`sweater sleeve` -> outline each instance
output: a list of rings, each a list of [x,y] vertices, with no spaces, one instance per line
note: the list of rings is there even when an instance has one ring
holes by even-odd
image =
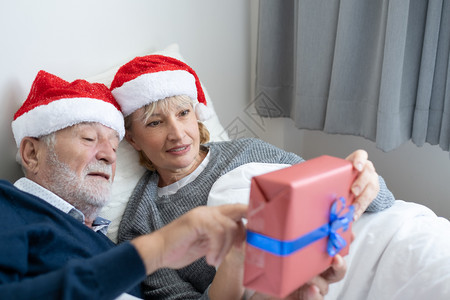
[[[172,269],[161,269],[145,278],[143,285],[143,294],[146,299],[182,300],[192,300],[209,299],[208,293],[209,289],[208,287],[203,293],[199,291],[189,282],[181,278],[176,270]]]
[[[379,192],[376,197],[369,206],[366,210],[368,212],[376,212],[381,211],[392,206],[395,202],[395,198],[391,191],[388,188],[384,180],[380,175],[379,178],[379,182],[380,188]]]
[[[114,299],[124,292],[139,284],[139,283],[145,276],[145,272],[144,267],[138,253],[131,244],[127,243],[114,248],[106,252],[88,259],[75,259],[70,261],[62,268],[30,278],[27,278],[22,280],[16,277],[14,280],[5,281],[5,277],[13,278],[11,276],[12,270],[8,270],[3,267],[1,271],[0,295],[6,299]],[[8,259],[2,256],[1,260]]]

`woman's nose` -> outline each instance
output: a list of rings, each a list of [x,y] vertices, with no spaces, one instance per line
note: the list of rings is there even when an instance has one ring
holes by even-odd
[[[178,140],[184,137],[185,132],[184,127],[185,126],[181,123],[176,121],[172,121],[170,122],[168,138],[171,140]]]

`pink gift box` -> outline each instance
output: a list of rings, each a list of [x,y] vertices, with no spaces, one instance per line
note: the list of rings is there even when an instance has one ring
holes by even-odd
[[[350,189],[357,173],[349,161],[331,156],[321,156],[299,164],[252,178],[248,217],[244,275],[244,286],[259,292],[282,298],[287,296],[315,276],[323,272],[330,266],[334,252],[344,255],[348,254],[348,246],[351,241],[351,223],[353,216],[353,207],[349,207],[354,200]],[[332,242],[339,244],[336,248]],[[344,238],[344,242],[338,238]]]

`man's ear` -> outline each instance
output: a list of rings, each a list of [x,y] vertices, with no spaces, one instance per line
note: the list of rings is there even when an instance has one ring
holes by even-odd
[[[39,156],[40,147],[40,143],[38,139],[31,137],[25,137],[21,142],[19,152],[21,157],[22,163],[23,168],[25,169],[27,173],[33,174],[37,174],[39,167],[39,162],[40,154]]]
[[[134,140],[131,132],[127,130],[125,134],[125,138],[127,141],[127,142],[131,144],[136,151],[141,151],[142,149],[138,146]]]

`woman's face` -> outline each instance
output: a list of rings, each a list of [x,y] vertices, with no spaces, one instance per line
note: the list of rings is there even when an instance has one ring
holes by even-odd
[[[143,121],[144,117],[144,108],[140,108],[131,115],[132,119],[132,123],[131,127],[127,132],[126,138],[133,146],[138,151],[143,151],[153,164],[160,175],[177,173],[182,175],[181,178],[193,171],[198,165],[202,159],[200,155],[200,135],[196,116],[191,103],[187,103],[177,104],[170,102],[167,110],[163,110],[158,106],[146,122]]]

